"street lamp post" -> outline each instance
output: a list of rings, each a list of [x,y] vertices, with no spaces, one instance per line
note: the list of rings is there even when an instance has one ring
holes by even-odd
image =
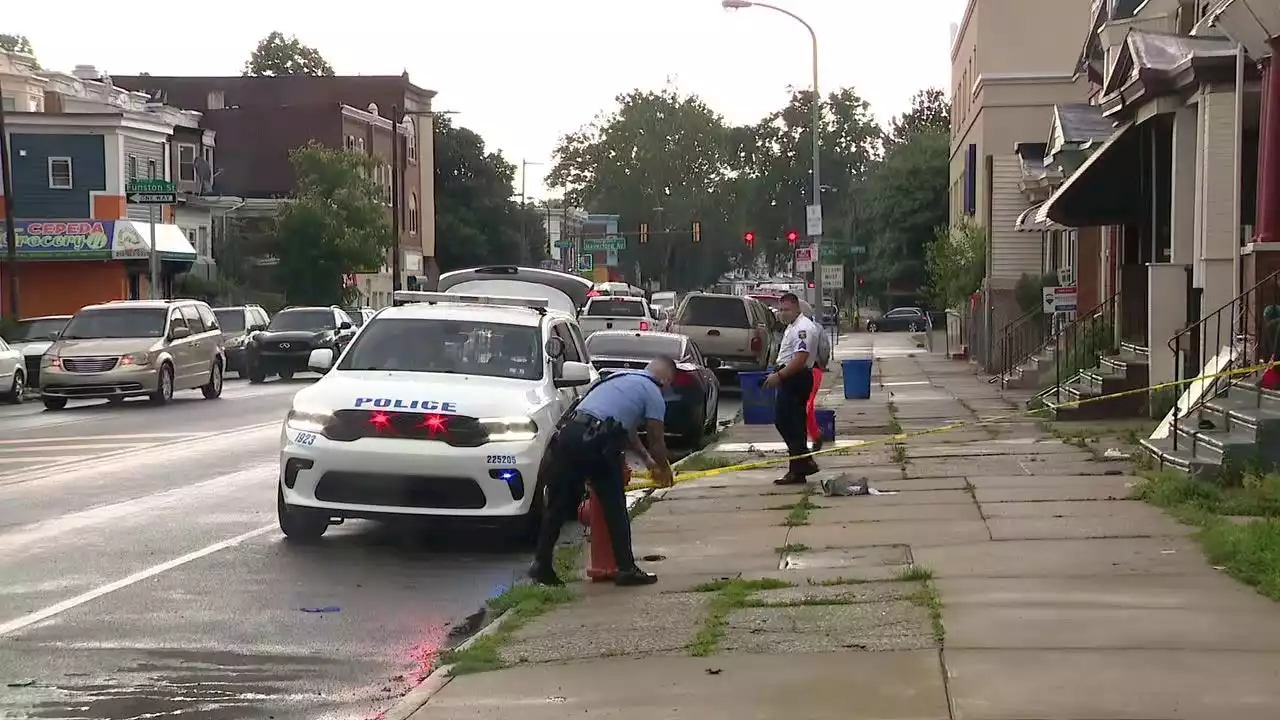
[[[749,0],[721,0],[721,5],[726,9],[741,9],[755,7],[770,9],[783,14],[800,23],[810,33],[812,45],[812,204],[821,210],[820,145],[821,115],[821,98],[819,93],[818,72],[818,45],[816,33],[812,26],[793,12],[771,4]],[[820,304],[822,300],[822,282],[820,268],[820,254],[821,232],[810,237],[811,247],[818,248],[818,257],[814,259],[813,281],[815,290],[815,300]]]

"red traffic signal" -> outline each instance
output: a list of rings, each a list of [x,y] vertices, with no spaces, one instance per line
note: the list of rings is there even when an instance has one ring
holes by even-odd
[[[755,240],[755,236],[753,232],[746,232],[744,235],[744,242],[749,246],[753,246]]]
[[[862,277],[858,277],[857,282],[860,285],[864,284],[865,280],[866,279]]]
[[[814,289],[816,286],[816,284],[812,282],[808,283],[808,288],[810,289]]]
[[[795,230],[791,230],[786,233],[786,238],[787,242],[793,246],[797,244],[798,240],[798,234]]]

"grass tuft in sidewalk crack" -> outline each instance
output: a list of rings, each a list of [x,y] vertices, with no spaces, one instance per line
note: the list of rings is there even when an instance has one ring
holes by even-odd
[[[933,636],[939,647],[945,646],[945,629],[942,616],[943,603],[937,587],[930,581],[925,581],[920,589],[911,595],[909,599],[912,603],[927,610],[932,624]]]
[[[774,548],[775,552],[781,555],[783,554],[804,552],[810,549],[807,545],[800,543],[794,543]]]
[[[500,627],[461,650],[450,649],[442,652],[437,661],[436,666],[453,665],[450,674],[454,676],[502,669],[505,665],[500,655],[501,649],[514,633],[531,620],[576,598],[576,592],[569,586],[553,587],[523,583],[510,587],[487,602],[488,617],[495,618],[510,612]],[[584,547],[582,542],[558,548],[554,563],[558,576],[567,581],[580,579],[581,557]]]
[[[697,591],[717,593],[709,604],[703,625],[687,648],[690,655],[697,657],[707,656],[715,652],[724,635],[727,616],[735,609],[746,607],[752,594],[759,591],[792,587],[791,583],[781,580],[767,579],[749,580],[738,579],[715,581],[698,586]]]
[[[797,502],[789,506],[789,512],[782,525],[792,527],[806,525],[809,523],[810,511],[819,507],[810,501],[811,491],[805,491]]]

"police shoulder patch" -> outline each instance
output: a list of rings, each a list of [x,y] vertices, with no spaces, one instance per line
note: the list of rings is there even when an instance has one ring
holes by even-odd
[[[801,339],[806,339],[807,337],[807,331],[803,330],[799,330],[801,331],[798,331],[798,337]]]

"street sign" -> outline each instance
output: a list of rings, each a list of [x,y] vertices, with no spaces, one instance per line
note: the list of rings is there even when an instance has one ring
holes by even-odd
[[[866,246],[853,246],[849,249],[851,254],[856,255],[861,255],[866,254],[867,250]]]
[[[593,270],[593,256],[589,254],[579,255],[578,266],[579,271],[584,271],[588,272]]]
[[[555,242],[555,247],[562,248],[571,248],[574,244],[572,240],[568,239],[562,239]]]
[[[806,205],[806,226],[807,234],[811,237],[820,237],[823,233],[823,226],[822,209],[820,204]]]
[[[1078,303],[1078,288],[1074,286],[1060,286],[1043,288],[1043,298],[1044,304],[1043,308],[1045,313],[1053,313],[1076,312]]]
[[[843,289],[844,269],[843,264],[821,264],[820,271],[821,280],[824,290]]]
[[[618,235],[609,235],[604,238],[593,238],[585,239],[583,243],[583,248],[584,252],[589,252],[618,251],[626,248],[626,238]]]
[[[164,180],[144,179],[129,181],[126,185],[126,191],[127,201],[132,204],[159,205],[176,204],[177,200],[175,187],[173,183]]]
[[[815,248],[811,247],[805,247],[795,249],[795,272],[812,272],[815,253]]]

